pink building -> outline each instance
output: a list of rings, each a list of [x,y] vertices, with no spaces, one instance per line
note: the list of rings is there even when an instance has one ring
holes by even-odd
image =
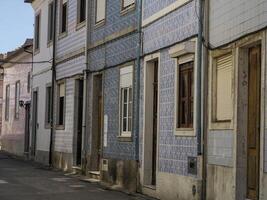
[[[4,57],[4,61],[2,65],[3,75],[3,82],[2,89],[3,93],[2,108],[2,129],[0,138],[1,142],[1,148],[6,151],[21,156],[29,152],[29,144],[30,140],[29,133],[29,112],[31,96],[31,87],[32,51],[32,39],[27,39],[25,43],[20,47],[12,52],[8,52]]]

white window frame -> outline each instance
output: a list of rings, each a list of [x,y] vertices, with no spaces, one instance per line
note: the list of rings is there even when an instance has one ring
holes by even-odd
[[[119,122],[120,132],[119,137],[124,137],[128,138],[132,137],[133,122],[133,65],[131,65],[129,66],[121,67],[120,70],[120,74],[119,97],[119,101],[120,111],[119,118],[120,124]],[[123,92],[126,90],[127,90],[127,114],[126,121],[127,119],[126,127],[126,131],[123,131],[123,119],[125,119],[123,116],[124,109],[123,105],[124,101],[123,102],[124,94]],[[131,121],[131,130],[129,130],[129,118]],[[126,77],[129,76],[130,80],[122,79],[126,76]],[[132,94],[131,95],[132,98],[130,100],[129,98],[130,94],[130,90]],[[129,117],[129,110],[131,110],[131,117]]]
[[[39,52],[41,43],[41,11],[40,11],[36,13],[35,17],[34,32],[34,53],[37,54]],[[39,21],[38,22],[38,26],[39,26],[37,29],[37,17]],[[38,39],[37,37],[38,34]]]
[[[59,22],[60,20],[59,33],[62,38],[63,37],[67,35],[68,29],[68,0],[61,0],[60,3],[60,18]],[[63,25],[63,5],[66,4],[66,30],[64,32],[62,31]]]
[[[136,4],[136,0],[132,0],[133,2],[128,5],[125,5],[125,1],[127,0],[121,0],[121,14],[124,14],[133,10],[134,9]]]
[[[47,34],[47,43],[50,44],[52,42],[53,38],[53,34],[54,30],[53,32],[54,27],[53,24],[54,20],[54,16],[55,2],[54,0],[53,0],[49,2],[48,7],[48,19]],[[50,34],[52,30],[52,35],[50,35]]]
[[[77,25],[80,25],[85,23],[87,16],[86,15],[87,1],[88,0],[85,0],[85,18],[82,22],[81,19],[81,0],[77,0]]]
[[[211,54],[209,73],[209,125],[209,129],[220,130],[222,130],[233,129],[234,109],[234,100],[235,80],[235,66],[234,68],[235,62],[235,55],[234,51],[228,51],[216,51]],[[229,55],[230,54],[232,54],[232,81],[231,85],[232,97],[232,108],[231,117],[229,120],[221,121],[216,120],[217,112],[216,114],[217,100],[217,59],[221,57]]]

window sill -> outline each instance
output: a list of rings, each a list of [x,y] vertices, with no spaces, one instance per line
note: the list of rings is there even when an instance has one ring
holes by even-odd
[[[53,41],[51,40],[47,42],[47,48],[51,47],[53,43]]]
[[[175,136],[186,137],[192,137],[196,136],[194,129],[190,128],[179,128],[175,130],[174,133]]]
[[[135,4],[130,5],[129,7],[123,8],[121,9],[120,14],[123,15],[121,16],[126,15],[131,12],[135,10],[136,7]]]
[[[56,125],[56,130],[65,130],[65,126],[63,125]]]
[[[40,48],[36,49],[34,49],[34,55],[36,55],[40,53]]]
[[[96,22],[94,26],[95,29],[97,29],[104,26],[105,24],[105,20],[101,20],[103,21]]]
[[[83,28],[84,26],[85,28],[86,23],[86,19],[85,21],[77,23],[76,27],[76,31],[77,31]]]
[[[132,142],[133,141],[131,136],[119,136],[117,137],[119,142]]]
[[[68,35],[67,32],[63,32],[65,33],[60,33],[58,37],[58,40],[60,40],[64,38]]]

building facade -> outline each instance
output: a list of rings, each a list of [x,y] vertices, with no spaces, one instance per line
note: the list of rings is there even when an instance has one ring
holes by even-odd
[[[138,25],[138,16],[137,1],[133,0],[98,0],[92,2],[90,13],[88,48],[88,83],[89,87],[88,104],[88,121],[89,125],[87,129],[88,139],[87,151],[88,153],[87,166],[91,175],[95,171],[100,175],[100,179],[104,182],[115,187],[122,188],[132,191],[136,191],[137,181],[137,168],[138,160],[136,140],[136,133],[133,128],[134,124],[133,112],[134,112],[133,104],[135,96],[135,90],[137,70],[137,59],[138,37],[137,29]]]
[[[247,1],[238,0],[232,1],[221,1],[211,0],[209,14],[209,41],[210,45],[209,68],[209,96],[208,111],[209,115],[208,119],[207,142],[207,199],[267,199],[266,188],[266,125],[266,49],[267,1],[263,0]]]
[[[196,126],[197,76],[196,71],[198,54],[197,50],[198,18],[198,1],[179,0],[179,1],[167,0],[169,1],[143,1],[143,18],[142,22],[143,40],[143,52],[144,58],[142,63],[141,96],[140,100],[141,104],[140,119],[140,169],[141,191],[146,194],[162,199],[200,199],[201,195],[201,168],[202,156],[199,157]]]
[[[3,59],[5,63],[2,64],[3,70],[3,74],[0,76],[3,76],[3,83],[1,92],[3,96],[3,102],[1,110],[2,112],[2,125],[1,140],[2,150],[15,154],[19,156],[26,156],[29,152],[29,144],[30,140],[29,125],[30,108],[31,98],[31,85],[32,53],[32,40],[28,38],[22,46],[15,50],[6,54]]]

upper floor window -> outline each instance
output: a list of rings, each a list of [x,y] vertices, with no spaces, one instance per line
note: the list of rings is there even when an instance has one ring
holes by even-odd
[[[78,11],[77,9],[78,13],[77,11],[78,15],[78,20],[77,18],[78,24],[84,22],[86,18],[86,0],[78,0]]]
[[[213,111],[213,122],[224,122],[231,121],[232,117],[233,110],[232,95],[232,71],[233,67],[232,54],[227,54],[216,58],[215,63],[215,69],[213,69],[214,73],[213,74],[214,87],[213,92],[213,98],[214,96],[213,103],[214,106]]]
[[[179,70],[178,71],[179,74],[177,75],[178,79],[177,84],[178,84],[177,89],[178,89],[177,94],[177,108],[178,110],[176,119],[177,127],[175,128],[193,128],[193,112],[194,108],[193,104],[194,100],[194,75],[193,70],[194,62],[187,62],[189,63],[185,63],[178,66]]]
[[[6,85],[6,89],[5,100],[5,120],[8,121],[9,119],[9,114],[10,100],[10,85]]]
[[[20,93],[20,81],[17,81],[15,85],[15,119],[19,119],[19,107]]]
[[[34,45],[34,49],[37,50],[40,48],[40,22],[41,24],[40,20],[41,16],[40,13],[36,15],[35,18],[35,30]]]
[[[125,67],[121,68],[120,73],[120,136],[127,137],[131,137],[132,129],[132,111],[133,91],[132,87],[133,79],[133,66],[127,66],[129,67]]]
[[[106,13],[106,0],[96,0],[96,6],[95,23],[97,24],[103,22],[104,22]]]
[[[31,72],[28,72],[27,81],[27,92],[30,93],[31,85]]]
[[[51,42],[53,39],[54,25],[53,27],[54,21],[54,2],[52,1],[48,6],[48,42]]]
[[[58,108],[57,123],[58,126],[64,126],[65,107],[65,82],[62,82],[58,84],[58,93],[57,104]]]
[[[61,5],[60,20],[60,33],[66,33],[67,31],[67,17],[68,7],[67,0],[61,0]]]
[[[124,10],[130,7],[134,6],[135,2],[135,0],[122,0],[122,8],[120,9]]]

